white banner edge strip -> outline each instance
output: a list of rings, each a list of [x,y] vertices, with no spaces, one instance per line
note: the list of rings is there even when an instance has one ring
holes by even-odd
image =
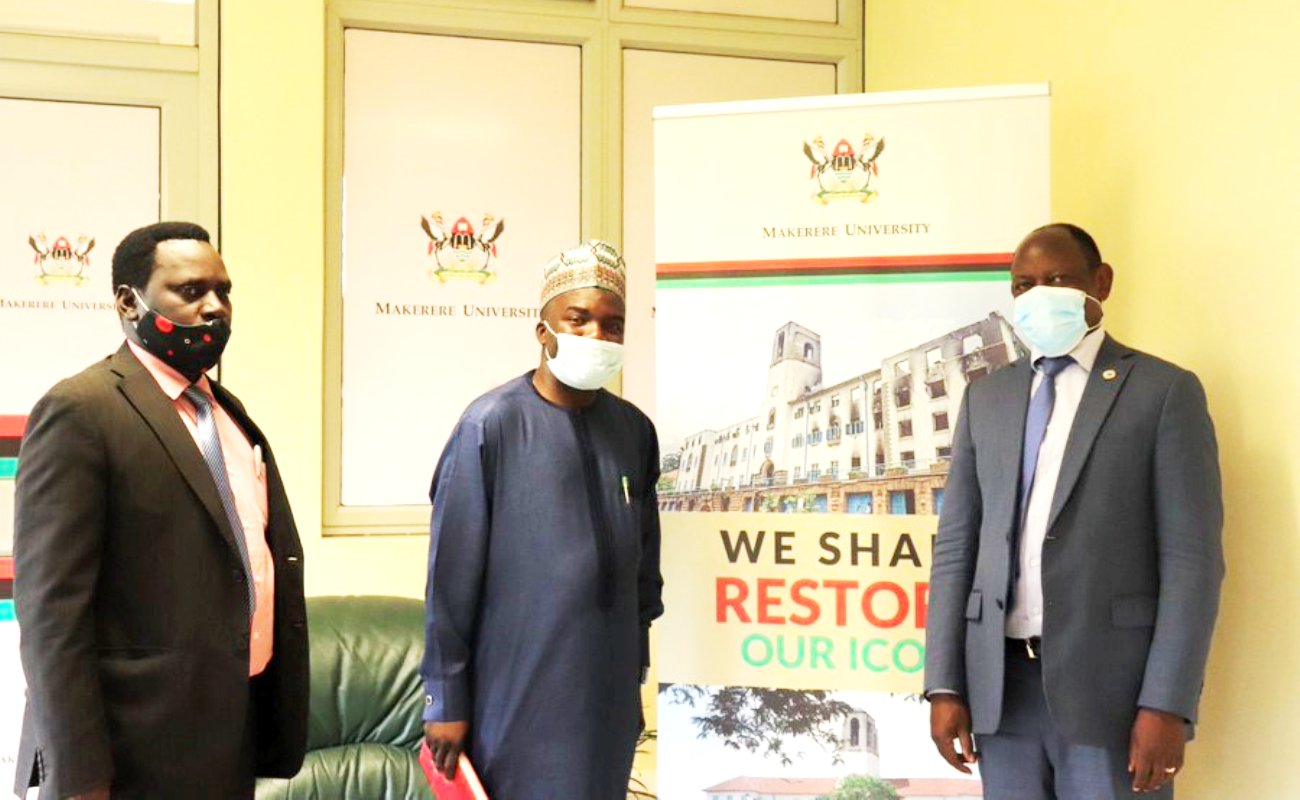
[[[957,88],[891,91],[807,97],[658,106],[653,109],[653,119],[676,119],[800,110],[847,108],[862,106],[901,105],[942,102],[991,100],[1030,97],[1050,97],[1050,82],[1026,84],[1015,84]]]

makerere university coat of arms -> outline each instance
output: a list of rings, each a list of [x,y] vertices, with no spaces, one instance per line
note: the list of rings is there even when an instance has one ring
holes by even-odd
[[[803,144],[803,152],[812,163],[810,179],[815,180],[818,188],[812,198],[825,205],[831,200],[856,199],[863,203],[869,202],[876,197],[877,191],[871,187],[872,181],[879,173],[877,161],[884,149],[885,141],[869,133],[864,136],[860,152],[856,152],[846,139],[841,139],[829,154],[820,135]]]
[[[51,245],[44,232],[29,236],[28,241],[35,254],[34,262],[39,271],[37,280],[43,284],[62,283],[82,284],[91,279],[87,272],[90,265],[89,254],[95,244],[95,238],[84,235],[78,236],[75,247],[66,237],[58,236]]]
[[[435,259],[435,265],[428,272],[430,278],[444,284],[449,278],[470,279],[485,284],[493,280],[496,274],[488,269],[497,252],[496,241],[504,231],[504,220],[494,218],[493,214],[486,214],[477,233],[466,217],[461,217],[447,230],[440,212],[435,211],[428,217],[421,217],[421,227],[429,238],[428,253]]]

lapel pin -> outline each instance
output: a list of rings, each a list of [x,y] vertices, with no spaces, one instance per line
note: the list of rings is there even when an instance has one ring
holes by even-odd
[[[1106,369],[1102,374],[1103,380],[1108,381],[1112,381],[1116,379],[1117,375],[1116,370],[1112,369]]]

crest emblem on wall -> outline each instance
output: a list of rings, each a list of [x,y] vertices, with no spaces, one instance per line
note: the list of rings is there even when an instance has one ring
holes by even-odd
[[[95,239],[84,234],[77,237],[76,244],[72,244],[68,238],[59,235],[51,244],[45,232],[29,236],[28,241],[35,254],[34,263],[38,270],[37,280],[43,284],[66,283],[80,285],[89,280],[88,270],[90,265],[89,254],[95,244]]]
[[[496,242],[504,230],[504,220],[495,218],[492,214],[486,214],[477,232],[466,217],[462,216],[448,229],[445,225],[441,212],[436,211],[427,217],[421,217],[421,226],[429,240],[427,252],[436,262],[428,270],[429,277],[443,284],[450,279],[466,279],[485,284],[493,280],[496,275],[489,268],[497,252]]]
[[[880,174],[877,162],[885,146],[885,140],[867,132],[857,152],[846,139],[841,139],[831,150],[827,150],[823,138],[819,135],[804,143],[803,152],[812,164],[809,179],[816,182],[817,189],[812,198],[825,205],[831,200],[854,199],[866,204],[878,195],[871,182]]]

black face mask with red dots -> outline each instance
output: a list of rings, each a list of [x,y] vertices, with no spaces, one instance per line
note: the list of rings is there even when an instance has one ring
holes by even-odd
[[[231,328],[228,321],[219,318],[197,325],[184,325],[175,322],[153,311],[136,291],[137,300],[146,313],[134,323],[139,342],[146,350],[188,378],[195,380],[218,362],[231,335]]]

